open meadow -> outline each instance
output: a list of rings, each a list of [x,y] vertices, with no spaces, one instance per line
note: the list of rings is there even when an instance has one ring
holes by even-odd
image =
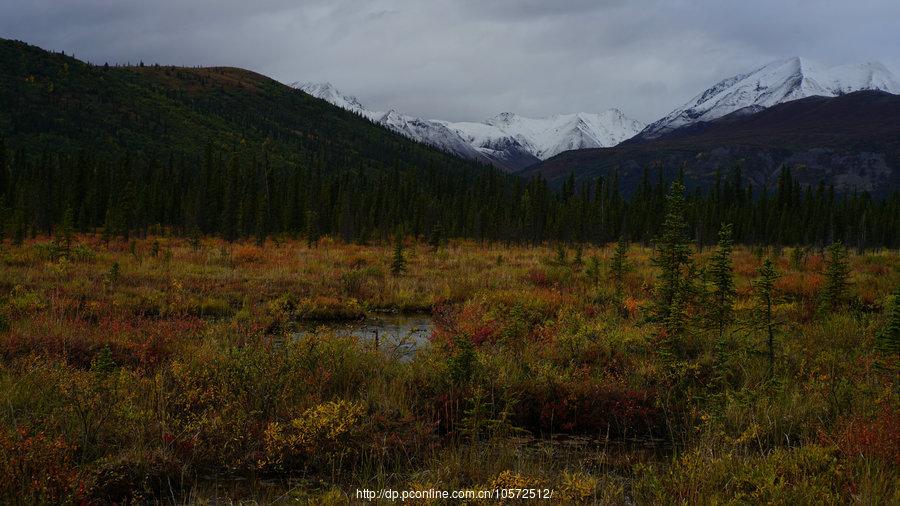
[[[727,319],[717,308],[716,248],[692,252],[685,280],[665,319],[653,319],[664,279],[650,247],[551,245],[533,247],[451,240],[435,247],[408,236],[402,244],[355,245],[324,238],[312,246],[301,240],[246,242],[154,236],[104,242],[98,234],[68,238],[40,237],[0,247],[0,428],[0,502],[202,502],[225,496],[269,502],[299,500],[338,504],[356,500],[355,489],[550,489],[555,501],[602,503],[895,503],[900,501],[900,399],[897,342],[900,310],[894,296],[900,284],[900,253],[886,250],[848,253],[844,285],[829,249],[735,247],[729,267],[734,276]],[[335,324],[385,313],[417,315],[434,322],[429,340],[415,348],[332,331]],[[768,292],[758,279],[766,258],[775,271]]]

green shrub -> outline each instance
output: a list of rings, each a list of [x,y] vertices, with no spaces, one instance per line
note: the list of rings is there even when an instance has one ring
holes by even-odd
[[[22,315],[37,312],[46,308],[46,299],[36,291],[26,289],[18,284],[12,291],[7,302],[7,306],[13,315]]]
[[[898,289],[890,299],[886,307],[887,318],[883,328],[878,333],[876,337],[876,346],[881,353],[894,358],[900,357],[900,289]]]
[[[66,255],[66,249],[56,242],[48,242],[46,243],[39,243],[34,245],[34,250],[39,258],[46,261],[54,261]]]
[[[199,300],[194,300],[191,305],[190,313],[200,317],[211,318],[219,318],[228,317],[234,314],[234,310],[229,302],[225,299],[213,297],[206,297]]]
[[[96,260],[97,253],[87,245],[79,243],[72,247],[68,255],[72,261],[83,262],[92,262]]]

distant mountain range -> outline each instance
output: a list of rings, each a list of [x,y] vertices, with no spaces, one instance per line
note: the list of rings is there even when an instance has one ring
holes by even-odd
[[[741,116],[753,115],[776,105],[812,96],[835,97],[858,91],[877,90],[895,94],[900,92],[900,85],[894,75],[880,63],[866,63],[827,67],[803,58],[795,57],[769,63],[752,71],[725,79],[694,97],[662,118],[648,125],[627,117],[616,108],[599,113],[561,114],[544,118],[529,118],[506,112],[483,121],[469,122],[454,122],[410,116],[392,110],[384,112],[370,110],[354,97],[343,94],[329,83],[295,83],[294,87],[339,107],[352,111],[407,137],[461,157],[492,164],[510,172],[531,168],[523,173],[534,173],[537,167],[558,166],[558,160],[549,165],[540,163],[563,153],[574,150],[614,147],[622,143],[644,143],[676,132],[679,137],[695,131],[695,125],[706,125],[720,118],[727,117],[732,121]]]
[[[296,88],[339,107],[352,111],[410,138],[462,157],[490,163],[509,171],[521,169],[567,150],[613,146],[637,134],[645,126],[640,122],[629,118],[616,108],[599,113],[562,114],[544,118],[529,118],[506,112],[481,122],[455,122],[420,118],[399,113],[393,110],[382,112],[368,109],[356,98],[342,93],[329,83],[294,83]]]
[[[399,166],[494,172],[466,160],[476,160],[524,177],[541,176],[558,186],[571,174],[582,180],[618,173],[622,191],[627,194],[640,180],[645,169],[658,165],[670,174],[683,167],[690,182],[699,185],[711,181],[718,169],[725,172],[742,163],[743,177],[759,187],[770,183],[782,164],[797,168],[794,174],[810,185],[822,180],[842,189],[856,189],[881,194],[900,189],[900,87],[892,73],[877,63],[826,68],[797,57],[772,63],[752,72],[725,79],[660,120],[645,127],[614,109],[599,113],[576,113],[533,119],[506,112],[481,122],[455,122],[418,118],[393,111],[375,112],[328,84],[287,86],[250,71],[232,68],[132,67],[99,67],[19,42],[0,39],[0,134],[7,146],[32,152],[82,150],[114,158],[130,152],[195,154],[198,146],[241,152],[252,159],[263,145],[272,164],[284,167],[316,163],[328,168],[369,167],[376,172]]]

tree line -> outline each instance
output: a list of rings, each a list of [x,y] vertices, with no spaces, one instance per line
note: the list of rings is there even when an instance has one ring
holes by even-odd
[[[386,240],[399,230],[436,241],[451,237],[530,243],[549,241],[604,243],[620,239],[648,243],[661,233],[669,184],[661,169],[652,178],[646,169],[641,183],[634,189],[621,189],[617,174],[578,184],[573,175],[557,191],[541,178],[526,180],[475,164],[450,170],[441,166],[386,165],[379,169],[357,166],[336,153],[306,151],[302,160],[292,163],[274,163],[264,147],[227,152],[210,146],[195,155],[132,152],[111,158],[86,151],[59,153],[7,150],[0,138],[0,234],[13,241],[40,234],[50,234],[64,222],[79,232],[102,232],[109,237],[165,232],[183,235],[217,235],[229,240],[278,236],[302,237],[314,241],[325,234],[359,242]],[[900,246],[900,198],[897,191],[881,200],[862,192],[840,193],[828,185],[802,186],[784,166],[772,188],[755,188],[745,181],[738,166],[716,176],[713,185],[684,192],[685,233],[700,247],[715,243],[720,224],[729,222],[735,242],[764,245],[826,245],[838,241],[860,249]]]

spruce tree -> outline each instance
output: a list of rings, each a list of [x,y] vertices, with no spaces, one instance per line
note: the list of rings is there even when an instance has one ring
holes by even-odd
[[[710,321],[716,330],[715,351],[717,374],[721,380],[725,374],[725,364],[728,353],[726,349],[725,332],[733,317],[733,302],[736,293],[733,274],[732,253],[733,246],[732,233],[732,225],[728,223],[721,226],[718,236],[718,245],[713,257],[709,274],[711,275],[714,288],[712,298]]]
[[[556,258],[556,263],[559,265],[567,265],[567,254],[564,243],[558,243],[556,250],[557,257]]]
[[[825,286],[822,293],[820,307],[826,311],[833,310],[839,307],[845,302],[847,295],[849,275],[849,267],[847,259],[847,251],[841,242],[834,242],[827,249],[828,259],[825,272],[826,278]]]
[[[670,319],[673,308],[683,312],[686,301],[681,293],[685,288],[685,271],[689,263],[690,249],[685,235],[686,225],[684,215],[684,186],[676,180],[672,185],[666,197],[666,211],[660,235],[657,237],[653,262],[660,270],[651,311],[651,319],[659,323],[664,323]],[[677,314],[675,320],[681,321],[681,316]]]
[[[107,377],[117,366],[109,345],[107,344],[97,352],[95,356],[91,361],[90,370],[101,377]]]
[[[13,244],[18,245],[23,244],[27,234],[27,225],[24,211],[20,205],[13,214],[12,229],[13,227],[12,236]]]
[[[198,227],[193,227],[189,234],[188,241],[190,246],[194,251],[198,251],[201,246],[201,233]]]
[[[711,310],[711,321],[715,326],[719,340],[723,337],[727,326],[733,319],[733,304],[736,293],[735,288],[732,257],[733,246],[732,231],[734,227],[729,223],[722,225],[719,231],[717,249],[712,259],[710,273],[714,287],[713,296],[713,304]]]
[[[106,211],[104,223],[103,237],[106,242],[119,235],[122,239],[128,240],[130,232],[127,216],[127,198],[115,198],[111,195]]]
[[[391,273],[395,276],[399,276],[406,271],[406,262],[404,255],[403,234],[399,231],[396,235],[391,266]]]
[[[898,288],[893,295],[892,300],[887,311],[887,320],[884,327],[876,336],[876,347],[881,353],[900,359],[900,288]]]
[[[318,214],[314,211],[308,211],[306,219],[306,226],[304,234],[308,247],[313,247],[317,245],[319,239]]]
[[[11,182],[11,176],[6,164],[6,150],[3,136],[0,133],[0,211],[4,211],[7,197],[12,187]],[[0,228],[5,224],[0,221]]]
[[[601,272],[601,264],[599,259],[596,255],[592,255],[588,261],[588,266],[585,272],[587,279],[594,283],[598,282],[600,278]]]
[[[791,265],[794,269],[799,271],[803,269],[806,259],[806,249],[800,246],[795,246],[797,247],[792,248],[790,259]]]
[[[269,234],[269,215],[268,192],[267,189],[265,193],[261,193],[257,206],[255,216],[255,232],[256,244],[260,246],[264,245],[265,241]]]
[[[58,228],[58,233],[57,242],[60,248],[61,247],[67,255],[70,251],[74,235],[74,218],[72,208],[67,208],[63,217],[62,222]]]
[[[758,277],[755,283],[755,288],[759,303],[757,310],[757,315],[762,326],[765,330],[767,335],[767,351],[769,366],[769,374],[771,377],[774,373],[774,364],[775,358],[774,347],[774,343],[776,328],[776,323],[773,316],[774,292],[774,285],[779,275],[775,268],[774,262],[768,257],[758,271]]]
[[[672,355],[677,354],[680,342],[679,337],[683,336],[686,331],[688,326],[687,303],[687,291],[679,288],[674,294],[667,314],[662,322],[667,338],[663,352],[668,355]]]
[[[106,281],[108,285],[113,286],[117,284],[121,276],[121,271],[119,263],[116,260],[110,267],[106,274]]]
[[[615,300],[619,310],[624,312],[624,277],[628,268],[627,263],[627,253],[629,246],[628,242],[620,238],[615,248],[610,270],[613,283]]]
[[[441,245],[443,241],[443,228],[440,223],[432,225],[428,239],[428,243],[434,251],[437,251]]]

